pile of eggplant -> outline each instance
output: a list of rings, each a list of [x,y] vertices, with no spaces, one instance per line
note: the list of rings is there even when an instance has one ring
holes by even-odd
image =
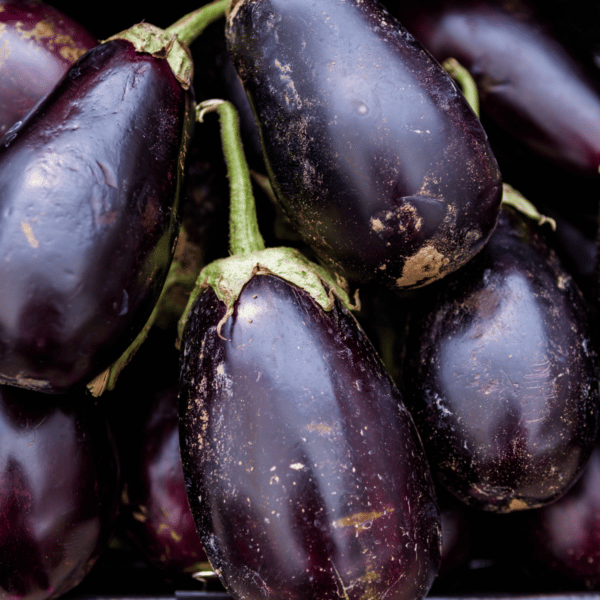
[[[600,40],[584,3],[530,0],[220,0],[146,5],[105,1],[99,11],[65,0],[0,0],[0,599],[24,600],[179,593],[183,590],[237,600],[418,600],[437,595],[568,593],[600,589],[600,408],[598,320],[600,264],[597,251],[600,187]]]

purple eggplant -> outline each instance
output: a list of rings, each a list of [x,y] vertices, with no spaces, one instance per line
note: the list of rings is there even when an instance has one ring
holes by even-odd
[[[118,513],[120,493],[120,478],[115,446],[104,414],[91,397],[79,392],[62,396],[50,407],[43,394],[4,386],[0,391],[0,597],[24,600],[44,600],[57,597],[74,588],[87,574],[107,545]]]
[[[420,440],[400,395],[353,317],[338,302],[326,313],[307,292],[271,274],[257,274],[245,285],[228,320],[221,324],[227,308],[211,288],[194,305],[183,334],[180,394],[181,448],[190,505],[211,564],[228,589],[238,599],[303,599],[383,597],[410,600],[424,597],[432,582],[440,560],[440,521],[432,483]]]
[[[474,556],[477,521],[474,517],[474,511],[443,488],[437,486],[436,493],[440,508],[442,531],[442,550],[440,567],[435,584],[435,591],[436,595],[455,586],[460,577],[464,577],[469,562]]]
[[[567,36],[564,22],[555,22],[552,14],[543,3],[524,0],[509,2],[502,0],[430,0],[419,4],[396,0],[388,3],[392,12],[415,37],[441,62],[450,57],[455,58],[471,72],[477,84],[481,103],[481,118],[500,163],[504,178],[534,200],[540,186],[551,196],[556,193],[557,180],[571,198],[565,210],[597,213],[597,201],[600,190],[598,175],[600,164],[600,71]],[[564,205],[564,196],[559,194],[554,201],[541,193],[540,200]]]
[[[87,51],[95,46],[98,42],[83,26],[46,3],[32,0],[0,0],[0,45],[1,49],[0,70],[0,136],[25,116],[55,85],[72,64]]]
[[[596,218],[591,228],[584,227],[580,224],[567,221],[557,214],[549,210],[543,212],[555,220],[556,227],[548,236],[550,243],[557,253],[564,267],[574,279],[592,309],[597,312],[597,303],[599,287],[598,274],[598,244],[597,235],[598,223]]]
[[[330,269],[354,282],[379,281],[393,287],[414,288],[434,281],[469,261],[483,246],[497,222],[501,195],[501,176],[481,124],[447,73],[376,0],[233,0],[226,28],[227,46],[254,109],[269,174],[281,207],[306,243]]]
[[[518,555],[530,574],[545,581],[549,580],[567,590],[600,588],[600,445],[596,445],[584,472],[570,491],[557,501],[548,506],[520,515],[518,520],[513,524],[513,531],[518,531],[523,541],[519,548]]]
[[[577,286],[549,247],[535,223],[509,207],[504,207],[497,227],[485,249],[471,263],[433,289],[429,301],[423,298],[411,317],[403,371],[407,392],[406,399],[424,440],[428,458],[440,482],[460,499],[480,509],[502,512],[539,507],[556,500],[572,486],[591,455],[598,427],[599,406],[596,338],[589,311]]]
[[[188,504],[180,453],[177,402],[179,371],[179,357],[172,335],[155,329],[120,377],[114,391],[106,399],[111,424],[115,433],[122,472],[124,490],[120,514],[120,525],[149,563],[171,577],[182,581],[207,567],[199,563],[207,559]]]
[[[179,223],[178,206],[184,161],[193,123],[193,95],[189,86],[181,82],[171,68],[169,56],[135,50],[134,42],[118,37],[96,46],[74,64],[55,88],[19,125],[0,140],[0,252],[3,258],[0,268],[0,382],[51,393],[61,392],[85,384],[118,358],[141,330],[159,297],[175,247]]]
[[[181,454],[189,503],[209,561],[225,586],[235,598],[264,600],[380,597],[417,600],[426,596],[439,565],[441,548],[439,512],[432,479],[420,439],[399,392],[349,309],[353,306],[347,292],[331,274],[292,248],[266,248],[260,232],[247,162],[243,154],[238,115],[230,101],[216,100],[200,103],[198,114],[202,123],[207,112],[219,112],[230,185],[230,256],[207,265],[201,272],[179,323],[180,357],[179,417]]]

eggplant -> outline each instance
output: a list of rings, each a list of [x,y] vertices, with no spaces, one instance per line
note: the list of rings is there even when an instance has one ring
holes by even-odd
[[[474,558],[476,535],[477,520],[472,509],[441,487],[437,485],[436,494],[440,508],[442,531],[442,548],[441,561],[433,592],[437,595],[451,590],[456,587],[457,583],[465,574],[469,561]]]
[[[400,394],[350,310],[353,302],[339,280],[293,248],[266,248],[259,229],[249,170],[242,148],[238,113],[229,101],[215,100],[199,104],[198,117],[202,123],[207,112],[218,111],[230,185],[230,257],[214,261],[202,269],[179,323],[180,362],[179,409],[181,455],[189,503],[209,561],[229,592],[237,599],[290,599],[379,597],[412,600],[425,597],[439,566],[441,548],[439,511],[432,479],[419,436]]]
[[[61,393],[87,383],[119,357],[143,327],[159,297],[174,252],[179,226],[179,198],[186,152],[194,120],[192,90],[181,74],[171,70],[171,54],[141,51],[123,34],[98,45],[74,63],[59,83],[25,119],[0,140],[0,252],[3,258],[0,268],[0,382],[49,393]],[[184,46],[164,44],[185,54]]]
[[[440,483],[464,502],[482,510],[505,512],[540,507],[556,500],[573,485],[592,452],[598,427],[599,398],[596,336],[588,308],[578,287],[562,266],[537,225],[512,208],[504,206],[496,229],[486,247],[471,263],[441,282],[411,315],[402,371],[406,387],[406,400],[421,433],[431,465]]]
[[[519,548],[518,555],[530,574],[539,580],[552,582],[553,586],[561,586],[564,590],[583,589],[598,589],[600,585],[600,446],[597,444],[584,471],[574,486],[560,499],[548,506],[519,515],[519,519],[514,523],[513,530],[519,531],[523,541]]]
[[[123,491],[120,512],[120,527],[150,565],[169,577],[190,585],[189,578],[206,569],[206,556],[193,519],[187,498],[179,446],[178,412],[177,403],[179,372],[179,354],[174,345],[171,333],[154,328],[148,339],[121,375],[113,392],[103,398],[116,439],[123,480]]]
[[[27,600],[43,600],[60,596],[76,587],[88,573],[108,544],[118,513],[121,486],[116,448],[105,415],[94,399],[80,391],[62,396],[50,405],[42,393],[3,386],[0,390],[0,525],[0,597]]]
[[[589,54],[585,54],[567,34],[564,19],[559,22],[545,4],[529,0],[510,2],[502,0],[429,0],[419,4],[402,1],[387,2],[392,12],[403,24],[440,62],[452,56],[469,70],[476,82],[480,94],[481,118],[506,180],[534,201],[564,205],[564,198],[573,199],[563,210],[563,215],[576,210],[597,216],[598,174],[600,166],[600,75]],[[557,183],[566,194],[557,194]]]
[[[376,281],[394,288],[419,287],[440,278],[469,261],[483,246],[497,222],[501,196],[501,175],[481,124],[448,74],[377,0],[233,0],[225,31],[229,52],[252,105],[259,129],[267,170],[279,204],[304,241],[328,268],[356,284]]]
[[[43,2],[30,0],[0,0],[0,46],[2,50],[2,59],[0,63],[0,136],[24,117],[54,86],[74,62],[98,43],[96,39],[85,27],[53,7]]]
[[[232,596],[247,599],[303,599],[380,597],[411,600],[424,597],[433,580],[440,560],[440,521],[432,480],[419,437],[399,394],[355,320],[338,301],[330,312],[324,311],[307,292],[278,277],[260,273],[251,278],[237,299],[232,316],[221,324],[227,308],[210,288],[195,302],[183,333],[179,406],[182,461],[191,509],[211,564]]]
[[[556,227],[549,236],[549,241],[557,253],[564,267],[573,278],[586,299],[590,307],[597,313],[598,283],[598,247],[597,234],[598,225],[597,221],[592,228],[588,229],[564,219],[559,215],[547,210],[543,211],[555,220]]]

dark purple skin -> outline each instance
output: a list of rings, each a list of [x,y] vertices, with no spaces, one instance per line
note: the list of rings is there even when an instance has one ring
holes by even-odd
[[[26,115],[56,84],[71,65],[87,51],[97,45],[97,41],[86,28],[48,4],[32,0],[0,0],[0,46],[2,50],[2,59],[0,63],[0,136]]]
[[[59,84],[17,128],[0,139],[0,252],[3,258],[0,268],[0,382],[55,394],[88,382],[120,356],[142,328],[158,298],[175,248],[178,231],[178,204],[184,159],[192,122],[192,93],[181,88],[165,59],[135,52],[132,43],[116,39],[95,47],[71,67]]]
[[[411,35],[375,0],[241,0],[234,2],[225,28],[228,48],[254,110],[259,127],[267,168],[279,203],[303,239],[331,269],[355,282],[378,281],[392,287],[408,288],[422,286],[462,266],[481,249],[496,224],[501,194],[501,177],[483,128],[452,80]]]
[[[598,427],[599,408],[597,354],[590,315],[581,293],[533,224],[510,208],[504,207],[497,227],[485,249],[471,263],[433,289],[430,301],[422,300],[412,316],[403,369],[407,390],[406,399],[422,436],[430,463],[440,482],[464,502],[480,509],[503,512],[539,507],[558,499],[573,484],[590,456]]]
[[[594,307],[599,288],[598,283],[598,258],[597,221],[591,229],[582,227],[578,224],[567,221],[549,211],[543,212],[555,219],[556,229],[548,236],[549,242],[556,251],[564,267],[573,277],[590,306]]]
[[[106,418],[92,398],[82,393],[64,395],[51,406],[40,393],[3,386],[0,390],[0,597],[18,600],[43,600],[60,596],[77,586],[87,574],[107,545],[117,516],[121,489],[116,451]]]
[[[272,275],[253,276],[236,302],[234,313],[217,332],[225,307],[211,289],[203,294],[193,309],[182,339],[180,398],[181,449],[189,501],[210,562],[229,592],[237,599],[327,600],[341,598],[384,597],[388,600],[416,600],[428,592],[440,561],[440,520],[431,477],[418,434],[398,392],[353,316],[337,304],[330,312],[323,311],[306,292]]]
[[[600,77],[597,69],[560,35],[565,23],[551,23],[550,14],[526,0],[511,2],[500,0],[429,0],[419,4],[403,1],[388,2],[392,11],[407,28],[440,62],[452,56],[470,71],[477,83],[480,94],[482,120],[494,125],[494,136],[486,125],[495,152],[497,148],[495,134],[511,137],[513,152],[523,146],[549,160],[554,165],[588,178],[597,178],[600,165]]]
[[[148,562],[173,577],[188,577],[204,568],[199,564],[207,559],[188,504],[179,445],[178,413],[177,402],[179,371],[179,355],[171,336],[153,331],[120,377],[115,389],[106,399],[117,443],[122,470],[124,490],[120,514],[120,524]]]
[[[465,571],[469,560],[474,557],[476,520],[472,518],[474,511],[443,488],[435,488],[440,508],[442,531],[442,550],[440,567],[435,584],[435,594],[443,592],[444,589],[448,590]]]
[[[514,530],[519,531],[523,541],[519,548],[519,556],[531,574],[545,581],[560,581],[564,589],[597,589],[600,585],[600,447],[597,444],[586,467],[581,476],[571,490],[557,501],[548,506],[520,515],[520,519],[513,525]]]

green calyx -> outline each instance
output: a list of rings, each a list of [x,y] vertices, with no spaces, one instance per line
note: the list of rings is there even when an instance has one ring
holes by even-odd
[[[227,308],[225,314],[218,325],[219,336],[223,325],[233,313],[235,303],[246,284],[256,275],[267,274],[279,277],[309,294],[324,311],[332,310],[336,296],[350,310],[358,309],[358,301],[352,302],[347,291],[345,281],[336,279],[329,271],[309,260],[296,249],[286,247],[266,248],[259,229],[250,175],[242,145],[237,112],[231,103],[218,99],[204,102],[197,106],[197,119],[202,122],[207,113],[217,112],[220,118],[222,143],[230,182],[230,257],[217,260],[204,267],[200,273],[178,325],[178,337],[181,341],[188,317],[196,300],[210,287]]]
[[[192,84],[193,74],[193,64],[189,48],[174,35],[170,35],[163,29],[147,23],[139,23],[124,31],[105,40],[123,39],[131,42],[138,53],[146,53],[158,58],[166,59],[174,75],[184,89],[189,89]]]
[[[345,287],[344,282],[339,282],[325,269],[309,260],[296,249],[287,247],[275,247],[240,255],[236,255],[214,261],[208,265],[201,271],[186,308],[179,322],[179,339],[181,339],[189,313],[196,299],[210,287],[226,307],[226,312],[216,328],[219,334],[223,325],[233,313],[235,303],[247,283],[256,275],[270,274],[278,277],[307,292],[323,310],[330,311],[333,307],[336,296],[349,310],[356,310],[358,302],[353,303]]]
[[[214,1],[186,15],[165,30],[147,23],[140,23],[105,40],[123,39],[131,42],[138,53],[146,53],[158,58],[163,58],[167,60],[175,77],[186,91],[191,87],[193,78],[193,64],[191,54],[188,46],[213,22],[224,16],[229,0],[214,0]]]

